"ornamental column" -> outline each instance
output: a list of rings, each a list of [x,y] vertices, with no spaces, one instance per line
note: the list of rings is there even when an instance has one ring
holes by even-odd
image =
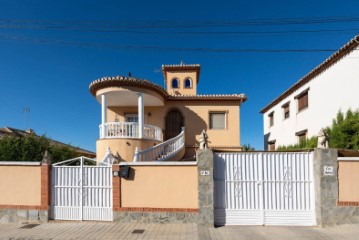
[[[105,138],[106,134],[106,128],[105,124],[107,121],[107,107],[106,96],[107,95],[103,94],[101,96],[101,104],[102,108],[101,111],[102,119],[101,117],[102,121],[101,128],[101,133],[100,138]]]
[[[139,133],[139,137],[141,140],[144,136],[144,110],[143,95],[142,93],[138,93],[138,115]]]

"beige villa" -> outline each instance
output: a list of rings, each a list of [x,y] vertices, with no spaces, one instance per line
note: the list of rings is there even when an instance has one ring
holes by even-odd
[[[146,161],[167,160],[171,161],[184,160],[192,160],[199,145],[202,131],[205,130],[208,136],[208,146],[215,150],[241,151],[240,136],[240,107],[247,97],[243,94],[197,95],[197,89],[200,78],[200,64],[181,64],[176,65],[163,65],[162,69],[165,82],[165,88],[147,80],[121,76],[101,78],[92,82],[89,87],[92,94],[102,106],[102,121],[99,127],[99,137],[97,141],[96,152],[98,161],[103,160],[108,149],[122,161]]]

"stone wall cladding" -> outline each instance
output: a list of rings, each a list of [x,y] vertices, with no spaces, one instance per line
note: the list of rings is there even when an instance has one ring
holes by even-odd
[[[208,149],[198,150],[196,154],[198,165],[198,196],[199,208],[198,223],[210,226],[214,226],[214,191],[213,168],[213,154],[212,150]],[[209,171],[209,175],[201,175],[201,171]]]
[[[338,196],[339,198],[338,189],[339,186],[338,181],[338,153],[336,149],[316,149],[314,153],[314,172],[315,188],[316,210],[317,223],[322,227],[342,224],[353,223],[359,223],[359,206],[339,206],[342,204],[338,204]],[[324,166],[334,166],[334,176],[325,176],[323,170]]]
[[[48,222],[48,210],[33,210],[13,209],[0,209],[0,224],[3,223],[41,223]]]
[[[164,224],[169,223],[194,223],[198,222],[198,213],[186,212],[142,212],[118,211],[114,211],[113,214],[114,221],[119,221],[125,223],[160,223]]]

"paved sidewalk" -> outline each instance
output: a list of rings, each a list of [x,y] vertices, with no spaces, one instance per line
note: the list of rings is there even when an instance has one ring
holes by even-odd
[[[27,225],[15,224],[0,224],[0,239],[169,239],[173,240],[206,239],[216,239],[261,240],[283,239],[288,240],[332,240],[336,239],[345,240],[354,240],[359,239],[359,225],[345,225],[328,228],[304,227],[283,227],[243,226],[229,226],[216,228],[203,226],[195,224],[130,224],[116,223],[94,222],[52,222],[39,225],[32,228],[21,228]],[[133,233],[134,230],[145,231],[142,233]]]

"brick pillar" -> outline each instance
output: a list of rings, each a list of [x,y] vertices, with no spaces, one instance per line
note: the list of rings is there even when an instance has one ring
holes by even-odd
[[[41,209],[44,210],[48,210],[50,209],[51,199],[51,187],[50,189],[51,183],[51,165],[42,163],[44,164],[41,165]]]
[[[120,209],[121,205],[120,188],[120,177],[118,176],[113,176],[112,180],[113,188],[113,210],[115,211]],[[112,165],[112,172],[119,171],[119,165]]]

